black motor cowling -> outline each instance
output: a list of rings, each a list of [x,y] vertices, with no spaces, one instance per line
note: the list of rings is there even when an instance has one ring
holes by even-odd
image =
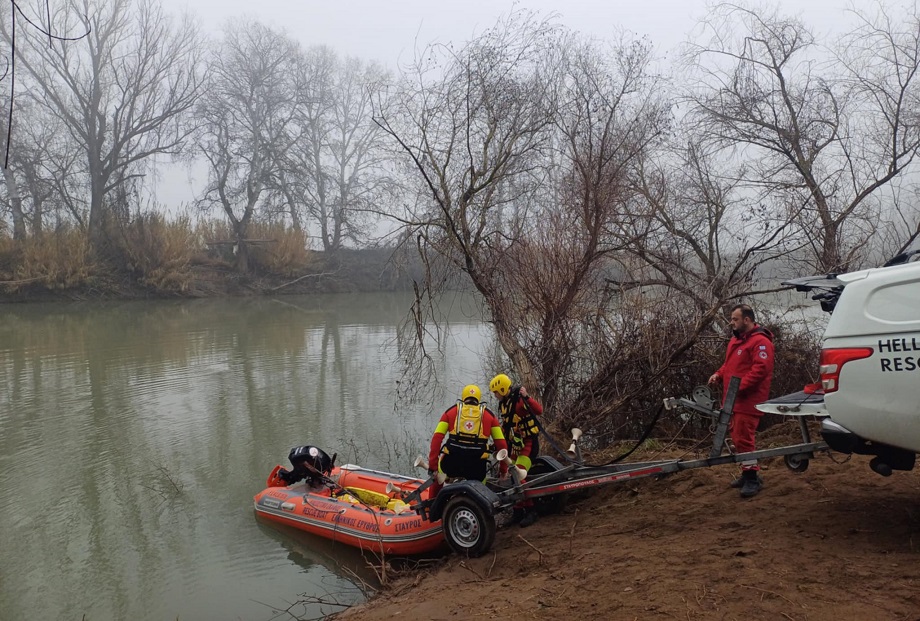
[[[312,486],[321,483],[325,477],[331,473],[337,455],[330,456],[323,450],[311,445],[305,445],[291,449],[288,458],[294,468],[289,472],[282,469],[278,474],[289,485],[306,478]]]

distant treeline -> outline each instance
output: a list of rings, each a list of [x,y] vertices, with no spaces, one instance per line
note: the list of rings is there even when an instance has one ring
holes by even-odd
[[[0,235],[0,302],[105,298],[190,297],[366,291],[408,290],[423,273],[417,254],[398,252],[394,247],[344,248],[332,252],[308,250],[304,234],[279,224],[257,224],[252,226],[250,269],[246,274],[235,269],[236,246],[228,237],[224,222],[204,221],[194,224],[184,216],[172,222],[157,214],[139,216],[125,224],[111,223],[110,242],[100,249],[91,244],[86,230],[65,225],[53,232],[20,240]]]

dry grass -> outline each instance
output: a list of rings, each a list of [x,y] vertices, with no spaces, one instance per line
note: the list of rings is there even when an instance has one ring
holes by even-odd
[[[204,247],[209,242],[221,240],[230,240],[233,236],[232,228],[228,220],[210,218],[212,219],[200,219],[195,223],[194,232],[196,243],[200,246]]]
[[[128,268],[136,274],[140,283],[157,290],[175,293],[180,293],[188,290],[192,280],[191,268],[192,258],[201,250],[188,216],[181,216],[173,221],[168,221],[160,214],[150,214],[137,217],[122,229],[123,252],[129,260]]]
[[[312,254],[307,248],[307,240],[304,232],[291,229],[279,222],[257,222],[250,223],[246,237],[250,240],[261,240],[250,245],[250,267],[257,271],[287,278],[302,275],[311,262]],[[198,221],[194,233],[202,248],[211,242],[233,240],[234,236],[232,228],[226,220],[210,220]],[[217,246],[209,249],[209,254],[216,255],[229,262],[233,261],[232,246]]]
[[[310,253],[307,249],[307,241],[304,232],[287,228],[281,223],[259,223],[250,224],[250,238],[270,240],[273,242],[256,246],[252,249],[251,256],[255,267],[269,273],[285,277],[292,277],[302,274],[311,261]]]
[[[193,265],[218,262],[230,266],[234,263],[233,244],[234,234],[230,222],[218,219],[194,220],[187,214],[169,220],[161,213],[136,214],[128,223],[108,223],[108,241],[101,250],[94,249],[86,232],[76,227],[62,227],[56,231],[21,241],[13,240],[8,233],[0,230],[0,283],[7,293],[17,293],[27,286],[54,290],[92,288],[102,281],[111,283],[124,282],[125,276],[149,290],[171,294],[186,294],[194,285]],[[308,250],[306,233],[286,228],[282,222],[253,222],[246,236],[249,240],[260,240],[250,244],[250,268],[257,273],[289,279],[303,275],[314,261],[314,254]]]
[[[98,274],[97,264],[94,260],[91,245],[85,232],[77,228],[65,227],[53,233],[16,242],[4,235],[0,240],[0,278],[9,293],[15,292],[25,286],[41,285],[51,290],[56,290],[89,285]]]

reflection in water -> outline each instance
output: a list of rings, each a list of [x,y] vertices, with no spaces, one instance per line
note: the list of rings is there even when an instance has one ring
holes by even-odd
[[[319,566],[326,576],[343,575],[351,578],[353,582],[329,581],[324,584],[323,590],[315,589],[307,593],[298,593],[298,598],[290,611],[298,618],[314,618],[340,611],[349,606],[364,600],[380,585],[370,563],[375,562],[371,557],[365,557],[360,550],[341,545],[283,525],[264,523],[256,518],[260,532],[267,537],[277,541],[287,553],[287,560],[301,568],[307,576]],[[280,609],[287,609],[287,604]]]
[[[292,550],[260,529],[252,513],[252,495],[263,487],[266,475],[296,444],[317,444],[347,460],[391,471],[411,472],[411,456],[423,449],[439,414],[453,399],[455,389],[471,381],[486,382],[479,357],[489,336],[481,323],[457,313],[442,362],[447,393],[436,391],[420,403],[395,403],[399,366],[393,336],[410,303],[406,296],[376,294],[167,302],[6,306],[0,332],[0,609],[2,618],[173,619],[267,619],[273,616],[265,604],[295,601],[298,594],[354,591],[336,563],[303,563],[313,545],[301,538]],[[330,552],[331,558],[345,557],[340,548]]]
[[[331,573],[353,575],[358,583],[352,590],[375,590],[381,585],[373,566],[380,563],[378,558],[373,554],[351,547],[281,524],[268,522],[256,517],[257,526],[263,535],[276,541],[287,551],[287,557],[306,572],[312,565],[321,565]]]

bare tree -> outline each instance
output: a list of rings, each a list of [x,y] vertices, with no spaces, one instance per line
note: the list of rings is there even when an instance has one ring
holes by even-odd
[[[29,97],[21,96],[16,106],[16,117],[17,129],[11,139],[10,163],[3,173],[6,203],[11,212],[15,239],[24,239],[30,231],[33,236],[40,236],[44,230],[45,222],[52,214],[59,220],[73,220],[82,226],[84,222],[83,208],[59,212],[65,204],[62,198],[76,196],[77,191],[72,182],[80,168],[80,153],[59,120]],[[5,118],[0,121],[0,132],[5,128]]]
[[[40,117],[34,119],[28,128],[21,128],[21,132],[27,136],[30,144],[35,145],[21,166],[22,173],[31,201],[31,228],[33,236],[39,236],[46,230],[46,223],[72,221],[85,228],[85,201],[80,200],[79,207],[71,201],[80,196],[76,187],[84,177],[80,174],[84,167],[81,147],[69,135],[58,118],[44,110]]]
[[[920,237],[920,211],[916,206],[918,201],[920,188],[909,185],[906,191],[897,191],[887,198],[884,212],[874,236],[872,263],[876,265],[882,265],[895,259],[904,252],[917,249],[916,242]]]
[[[436,45],[422,51],[416,65],[390,99],[389,106],[376,121],[400,146],[417,170],[426,199],[409,205],[409,212],[396,216],[405,228],[404,240],[417,240],[428,265],[434,258],[464,272],[473,288],[488,302],[498,340],[531,386],[535,384],[529,356],[513,333],[512,318],[505,315],[506,304],[487,301],[503,295],[498,281],[500,252],[491,252],[492,244],[504,247],[505,226],[499,213],[513,198],[520,207],[521,221],[527,222],[527,201],[536,189],[538,152],[547,148],[555,103],[556,49],[562,33],[551,23],[520,11],[504,18],[493,28],[459,49]],[[436,296],[443,283],[430,277],[420,293],[414,317],[421,323],[428,317],[420,301]]]
[[[294,136],[284,156],[279,158],[281,166],[277,174],[276,185],[284,197],[288,213],[296,230],[301,230],[310,206],[320,204],[325,206],[329,200],[328,178],[324,173],[324,146],[328,141],[329,125],[327,121],[334,104],[332,94],[337,58],[333,50],[323,45],[308,50],[298,58],[295,76],[297,99],[294,122],[290,131]]]
[[[27,159],[27,154],[20,152],[14,154],[13,160],[3,170],[3,185],[5,192],[5,204],[10,214],[13,227],[13,238],[20,241],[26,237],[26,219],[23,209],[23,198],[20,189],[20,184],[15,173],[19,162]],[[0,115],[0,136],[4,139],[8,137],[10,131],[6,115]]]
[[[789,214],[782,200],[776,200],[768,190],[755,194],[741,180],[745,173],[724,151],[714,152],[707,148],[706,137],[684,135],[675,131],[678,137],[664,150],[643,159],[635,179],[640,217],[621,222],[633,242],[628,247],[630,259],[622,267],[637,278],[617,282],[622,286],[655,286],[681,296],[701,314],[732,299],[756,294],[757,271],[799,247],[802,242],[793,235],[792,224],[799,214]]]
[[[706,23],[711,39],[692,46],[687,56],[700,84],[689,97],[693,114],[712,141],[727,148],[747,147],[742,153],[748,163],[744,183],[785,196],[790,212],[800,213],[799,225],[811,244],[816,270],[838,272],[859,264],[871,226],[867,225],[878,211],[876,191],[899,175],[911,163],[920,144],[915,77],[919,65],[917,16],[909,16],[908,27],[897,29],[884,12],[871,19],[863,16],[863,26],[847,37],[839,58],[830,54],[801,22],[770,12],[721,3]]]
[[[845,80],[861,113],[852,115],[849,132],[865,137],[861,142],[855,142],[846,157],[854,163],[850,167],[857,180],[854,184],[868,200],[874,197],[881,204],[881,223],[872,222],[867,229],[881,242],[871,244],[869,248],[883,254],[878,259],[883,261],[904,250],[917,238],[920,225],[916,208],[908,205],[916,203],[916,190],[903,193],[899,182],[914,161],[920,141],[920,84],[916,75],[920,67],[920,15],[916,5],[905,6],[903,15],[894,15],[880,2],[857,11],[858,26],[845,36],[837,47],[837,57],[845,72]],[[883,229],[886,234],[878,235],[877,229]]]
[[[548,408],[577,401],[586,402],[580,391],[608,374],[610,360],[596,356],[599,342],[621,338],[621,331],[611,331],[610,317],[621,312],[604,281],[635,238],[621,223],[633,217],[635,191],[631,183],[636,168],[669,127],[669,101],[660,95],[666,84],[649,69],[653,58],[649,43],[622,38],[607,47],[573,38],[561,49],[557,102],[552,130],[552,148],[546,154],[534,224],[519,221],[521,236],[509,236],[510,242],[498,258],[499,296],[487,298],[491,309],[500,304],[516,339],[530,355],[538,385]]]
[[[271,197],[266,189],[281,170],[280,164],[292,141],[290,130],[297,102],[294,80],[299,49],[296,43],[286,36],[258,23],[227,24],[222,39],[212,49],[209,62],[210,82],[195,113],[201,125],[197,144],[208,165],[210,179],[200,202],[205,208],[219,206],[231,222],[236,246],[237,268],[244,273],[249,269],[248,228],[258,209],[267,205]]]
[[[622,387],[610,379],[615,367],[637,366],[634,359],[617,355],[598,358],[601,343],[628,342],[631,335],[621,325],[623,307],[605,281],[644,232],[630,232],[623,222],[640,217],[633,181],[647,151],[660,141],[669,119],[669,102],[661,95],[664,83],[650,71],[650,45],[623,39],[605,49],[517,13],[455,53],[451,49],[440,79],[426,83],[419,72],[414,83],[425,87],[397,95],[403,132],[389,119],[380,120],[411,156],[430,197],[403,218],[424,252],[461,268],[479,295],[502,350],[525,385],[543,398],[548,411],[561,420],[571,404],[594,407]],[[420,301],[436,294],[440,279],[430,278],[418,292]],[[630,396],[604,404],[623,407]],[[636,317],[633,326],[648,322],[648,317]],[[587,418],[600,410],[574,412]],[[417,306],[415,322],[424,319]],[[480,52],[490,62],[479,64]]]
[[[377,211],[376,204],[390,184],[386,163],[387,154],[383,148],[384,134],[372,118],[373,103],[381,101],[390,76],[376,63],[367,63],[356,58],[346,58],[342,61],[333,90],[333,102],[330,139],[327,145],[330,157],[329,176],[336,191],[331,204],[312,213],[319,223],[324,250],[330,251],[339,250],[345,240],[357,241],[366,237],[369,215]]]
[[[47,24],[45,3],[36,3],[31,18],[55,33],[91,33],[78,42],[50,41],[35,31],[25,30],[17,46],[30,48],[19,58],[38,88],[37,96],[60,120],[83,151],[89,192],[89,215],[87,225],[94,244],[105,240],[104,224],[113,190],[141,175],[150,155],[175,153],[182,148],[190,131],[178,121],[191,108],[200,93],[201,77],[198,64],[200,33],[188,17],[176,23],[165,14],[156,0],[67,0],[51,15],[51,23]],[[0,29],[8,41],[11,34],[4,22]]]
[[[386,154],[382,146],[383,133],[372,119],[372,102],[379,100],[389,75],[377,65],[354,58],[340,59],[330,48],[318,47],[310,50],[302,57],[298,73],[298,104],[295,118],[296,136],[287,150],[279,186],[284,195],[295,227],[300,226],[301,212],[317,227],[324,251],[333,252],[341,248],[346,240],[361,241],[368,235],[364,225],[390,181],[385,166]]]

